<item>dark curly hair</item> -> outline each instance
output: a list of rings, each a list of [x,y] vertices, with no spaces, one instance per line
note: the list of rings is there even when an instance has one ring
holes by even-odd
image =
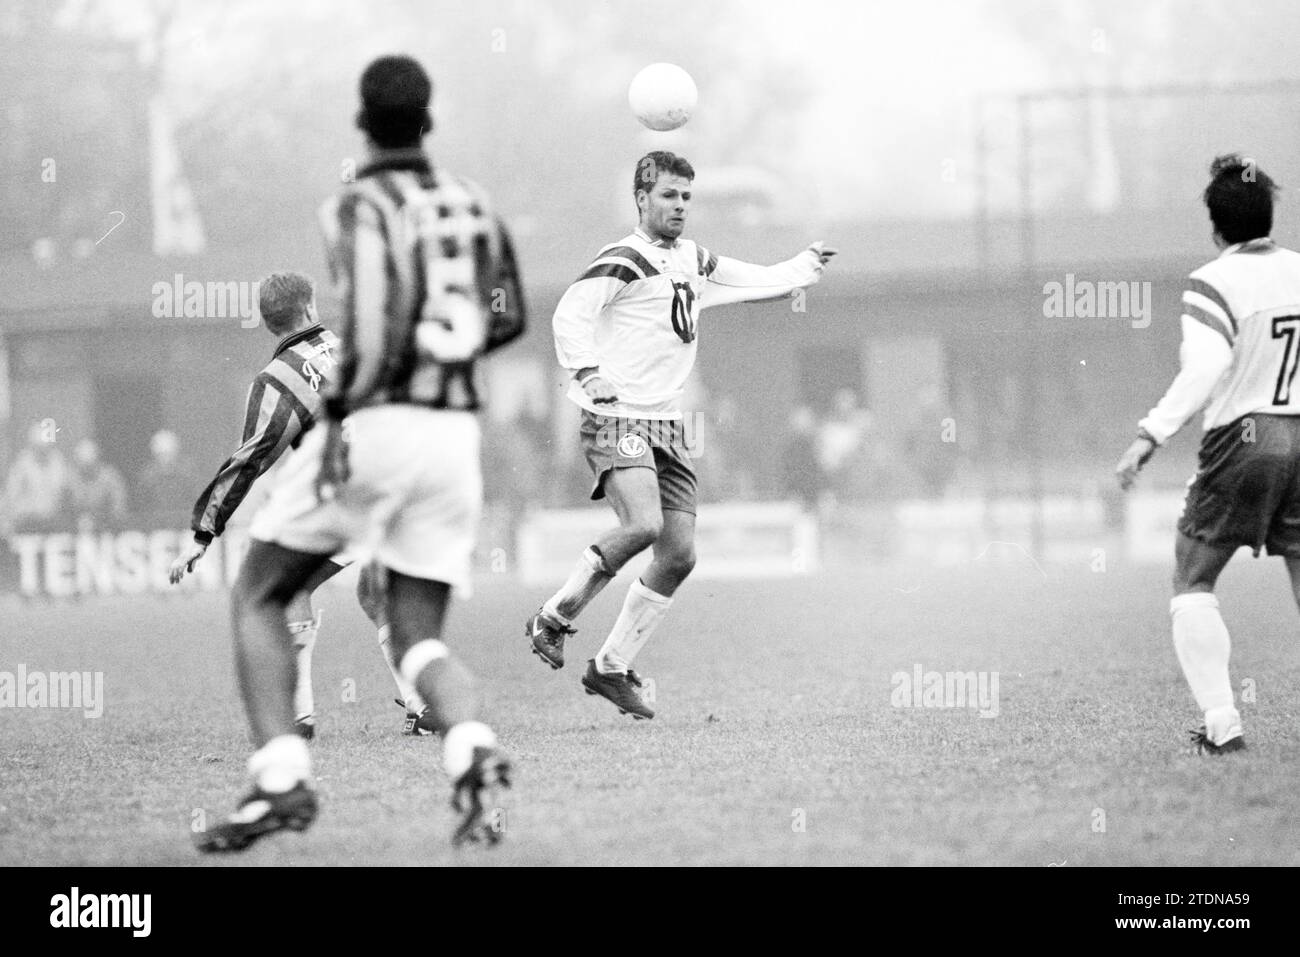
[[[1257,166],[1255,160],[1237,153],[1217,156],[1210,165],[1211,180],[1204,192],[1203,198],[1215,229],[1225,242],[1233,244],[1268,236],[1272,229],[1274,201],[1278,188],[1273,180]]]

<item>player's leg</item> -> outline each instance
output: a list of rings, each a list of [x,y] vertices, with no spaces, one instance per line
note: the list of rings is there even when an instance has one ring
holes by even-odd
[[[482,803],[499,785],[508,786],[509,764],[498,747],[493,729],[480,720],[481,699],[473,677],[442,641],[442,629],[451,590],[446,583],[412,577],[388,570],[387,605],[391,643],[400,661],[402,674],[428,705],[431,726],[443,735],[443,759],[446,772],[454,783],[453,805],[465,815],[452,838],[455,843],[484,836],[493,841],[500,832],[484,819],[491,809]]]
[[[296,681],[294,693],[295,731],[307,740],[313,739],[315,732],[314,699],[312,679],[312,658],[322,618],[313,609],[311,598],[318,587],[342,570],[343,566],[334,561],[328,561],[315,571],[300,593],[291,600],[286,613],[288,628],[294,646],[296,661]]]
[[[661,535],[654,544],[654,560],[639,579],[631,583],[622,609],[609,635],[594,660],[596,670],[603,674],[629,671],[634,659],[666,614],[672,602],[672,596],[694,567],[695,561],[694,542],[695,514],[679,509],[664,509]]]
[[[234,813],[197,837],[197,847],[204,852],[240,851],[262,836],[286,828],[301,830],[310,825],[317,813],[317,801],[311,779],[311,764],[306,741],[294,731],[293,700],[296,668],[292,645],[286,626],[286,609],[329,555],[299,552],[269,542],[253,539],[232,592],[231,613],[238,681],[256,749],[247,764],[253,786]]]
[[[584,552],[565,583],[525,625],[534,653],[556,668],[562,667],[564,639],[574,633],[572,623],[577,616],[630,559],[654,543],[663,527],[658,477],[651,458],[649,462],[611,467],[600,476],[598,487],[613,508],[619,523],[617,527],[606,533]]]
[[[1185,677],[1199,707],[1205,714],[1205,735],[1210,745],[1217,748],[1242,737],[1241,718],[1236,708],[1229,674],[1230,638],[1213,591],[1218,578],[1235,551],[1235,547],[1216,545],[1197,540],[1180,530],[1176,543],[1174,593],[1170,606],[1174,647]]]
[[[1298,608],[1300,608],[1300,557],[1285,556],[1285,561],[1292,588],[1293,594]]]
[[[680,424],[674,423],[665,437],[653,450],[656,466],[660,531],[654,544],[654,560],[639,579],[631,583],[620,614],[598,654],[589,665],[583,683],[587,690],[608,697],[622,711],[639,718],[653,718],[652,701],[641,679],[630,666],[666,614],[677,589],[695,567],[694,545],[697,484],[693,466],[680,431]]]
[[[584,554],[563,587],[543,605],[546,610],[568,621],[572,621],[627,562],[655,542],[662,527],[659,503],[660,497],[657,474],[652,463],[634,466],[612,468],[603,476],[602,489],[618,520],[618,526],[600,536]]]
[[[308,430],[300,447],[290,454],[266,505],[257,513],[250,528],[252,542],[232,591],[231,614],[238,681],[256,750],[247,763],[253,785],[234,813],[197,837],[197,847],[204,852],[240,850],[265,835],[285,828],[303,830],[315,819],[318,803],[312,782],[310,757],[306,741],[294,732],[295,654],[287,626],[287,609],[348,538],[352,511],[339,500],[322,505],[314,491],[324,443],[324,429]]]
[[[357,585],[357,598],[364,612],[375,626],[378,644],[398,690],[397,702],[407,710],[402,733],[415,736],[433,733],[429,710],[419,696],[418,692],[402,675],[400,667],[400,655],[392,641],[387,609],[387,570],[377,562],[369,562],[362,568]]]
[[[296,551],[276,544],[254,539],[251,544],[232,592],[231,609],[240,690],[251,725],[254,744],[260,748],[274,737],[293,733],[296,668],[293,646],[286,627],[288,606],[322,565],[328,563],[328,556]]]

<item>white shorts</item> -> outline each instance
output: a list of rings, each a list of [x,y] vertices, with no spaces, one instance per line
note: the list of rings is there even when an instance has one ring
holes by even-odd
[[[472,559],[482,507],[479,419],[471,412],[434,410],[412,405],[383,405],[358,411],[347,419],[350,477],[332,502],[319,503],[315,490],[327,430],[322,427],[307,431],[299,448],[290,453],[264,506],[256,514],[248,530],[251,537],[298,551],[326,555],[350,552],[335,561],[366,555],[402,575],[448,583],[464,598],[471,588]]]

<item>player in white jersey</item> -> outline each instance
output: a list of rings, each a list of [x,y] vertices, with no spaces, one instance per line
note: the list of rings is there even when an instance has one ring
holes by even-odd
[[[573,621],[627,561],[651,545],[655,558],[644,574],[631,585],[622,610],[601,650],[589,662],[581,683],[589,694],[604,696],[636,719],[654,717],[632,662],[666,612],[674,594],[694,566],[696,479],[682,425],[681,397],[695,360],[701,309],[712,306],[785,297],[816,282],[834,251],[816,242],[791,259],[773,266],[759,266],[715,255],[681,236],[690,207],[694,170],[684,158],[658,150],[639,160],[632,185],[640,223],[631,235],[602,249],[584,273],[569,287],[555,310],[553,325],[558,362],[573,376],[568,397],[582,409],[581,442],[595,477],[592,499],[608,498],[620,524],[586,549],[566,582],[527,622],[524,630],[534,652],[556,670],[564,665],[564,639],[574,633]]]
[[[1116,466],[1121,486],[1127,490],[1153,452],[1203,407],[1205,434],[1178,528],[1173,598],[1170,605],[1175,652],[1206,723],[1192,735],[1200,753],[1221,754],[1244,749],[1245,742],[1229,676],[1230,640],[1213,591],[1219,574],[1241,546],[1284,557],[1296,599],[1300,604],[1300,392],[1295,381],[1300,351],[1300,255],[1271,241],[1275,184],[1254,162],[1234,154],[1216,158],[1211,167],[1211,181],[1204,194],[1220,256],[1192,272],[1183,296],[1181,370],[1161,400],[1139,424],[1139,436]]]

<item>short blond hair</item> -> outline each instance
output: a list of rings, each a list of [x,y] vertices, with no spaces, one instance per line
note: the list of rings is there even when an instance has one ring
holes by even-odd
[[[259,282],[259,311],[269,331],[278,335],[288,332],[304,315],[314,300],[314,284],[310,277],[296,272],[285,271],[273,273]]]

